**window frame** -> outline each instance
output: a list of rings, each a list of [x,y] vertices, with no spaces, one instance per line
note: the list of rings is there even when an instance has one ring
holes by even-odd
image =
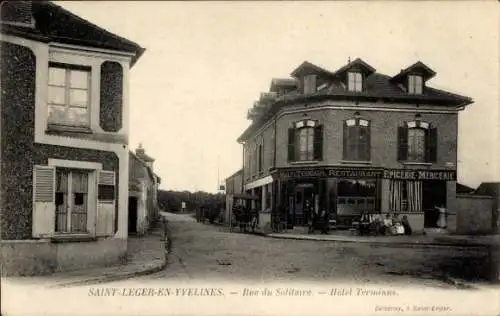
[[[426,134],[428,129],[424,128],[420,126],[416,126],[414,127],[408,127],[407,130],[407,162],[426,163],[426,152],[428,144],[427,143],[427,136]],[[419,141],[416,134],[412,136],[413,140],[411,143],[410,138],[411,140],[410,134],[413,132],[420,132],[423,134],[418,135]],[[423,146],[421,152],[418,151],[418,142],[423,141]],[[411,152],[413,148],[414,152]]]
[[[314,127],[306,125],[296,129],[295,142],[296,143],[295,154],[296,158],[295,161],[314,161]],[[306,143],[304,145],[306,149],[302,151],[303,143],[304,138]],[[303,155],[305,155],[305,159],[302,159]]]
[[[408,75],[408,80],[407,84],[408,88],[408,94],[417,95],[421,95],[423,94],[424,86],[423,76],[420,74],[413,73]],[[416,79],[418,78],[419,80]]]
[[[343,145],[343,161],[362,162],[371,162],[371,121],[367,119],[363,118],[350,118],[343,121],[344,126]],[[361,131],[363,128],[365,131],[365,138],[364,142],[360,143],[359,140],[361,136]],[[351,153],[351,148],[355,149]],[[364,144],[364,147],[361,147],[361,144]],[[350,143],[354,141],[354,144]]]
[[[73,64],[69,64],[56,62],[48,62],[48,71],[50,75],[51,69],[55,69],[64,70],[64,85],[60,85],[52,84],[49,77],[47,81],[47,121],[48,125],[61,126],[73,128],[91,128],[91,122],[92,88],[91,86],[92,78],[92,67]],[[71,71],[76,71],[85,72],[87,76],[87,88],[71,87]],[[86,109],[86,119],[85,123],[80,124],[74,121],[72,123],[68,118],[68,110],[71,108]],[[86,104],[85,106],[73,105],[71,103],[71,90],[86,91],[87,97]],[[52,103],[49,96],[51,87],[64,88],[64,104]],[[49,112],[51,106],[64,107],[65,118],[62,122],[58,120],[51,120]]]
[[[353,92],[362,92],[364,84],[363,83],[364,80],[362,72],[358,71],[349,71],[347,74],[347,85],[348,91]],[[353,80],[351,84],[351,76]],[[359,90],[358,87],[358,83],[359,85]]]
[[[290,163],[300,163],[315,162],[323,160],[323,127],[317,120],[305,119],[293,123],[293,127],[288,129],[288,156],[287,161]],[[301,159],[301,134],[300,134],[303,130],[307,130],[306,139],[308,140],[306,143],[307,149],[305,159]]]

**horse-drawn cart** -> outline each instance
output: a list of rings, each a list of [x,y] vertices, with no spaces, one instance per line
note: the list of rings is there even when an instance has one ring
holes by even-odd
[[[233,202],[232,213],[230,217],[230,224],[231,232],[234,226],[239,226],[241,232],[247,232],[250,226],[253,232],[255,230],[257,221],[258,213],[256,209],[252,208],[251,202],[259,199],[257,198],[259,197],[248,194],[242,193],[244,194],[237,194],[233,195]]]

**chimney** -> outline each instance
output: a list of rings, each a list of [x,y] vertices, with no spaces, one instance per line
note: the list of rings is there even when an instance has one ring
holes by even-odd
[[[145,151],[143,147],[142,143],[139,143],[138,147],[135,151],[138,156],[144,155],[145,153]]]

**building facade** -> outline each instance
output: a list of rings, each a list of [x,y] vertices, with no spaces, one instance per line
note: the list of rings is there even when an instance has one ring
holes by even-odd
[[[225,207],[224,219],[224,223],[228,225],[231,223],[232,210],[234,201],[234,195],[243,193],[243,171],[244,170],[240,169],[232,175],[225,180],[225,196],[226,200]]]
[[[153,168],[154,159],[147,155],[141,144],[134,152],[130,151],[129,166],[129,189],[128,212],[128,233],[142,235],[146,233],[159,219],[158,190],[161,179],[154,173]]]
[[[1,195],[1,235],[2,273],[28,275],[122,262],[126,258],[127,246],[127,220],[129,151],[128,147],[129,125],[129,108],[128,93],[129,71],[144,50],[137,44],[108,32],[48,1],[2,1],[1,6]]]
[[[415,230],[434,226],[437,220],[435,206],[443,206],[450,210],[454,210],[456,182],[458,115],[473,99],[433,88],[426,84],[436,73],[420,61],[392,76],[379,73],[372,67],[359,58],[335,71],[329,71],[306,61],[293,71],[290,79],[273,79],[269,91],[262,94],[248,114],[251,124],[237,140],[243,145],[243,166],[244,190],[260,197],[260,211],[271,208],[273,221],[286,222],[289,228],[298,225],[307,225],[313,211],[327,211],[339,226],[349,226],[352,219],[364,212],[406,214]]]

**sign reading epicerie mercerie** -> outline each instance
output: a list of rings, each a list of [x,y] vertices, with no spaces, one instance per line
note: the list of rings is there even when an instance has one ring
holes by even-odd
[[[323,167],[319,168],[304,169],[282,170],[279,173],[281,179],[304,178],[350,178],[354,179],[358,178],[381,178],[397,180],[433,180],[456,181],[456,170],[409,170],[387,169],[371,169],[367,168],[363,169],[349,168]]]
[[[456,170],[384,170],[383,178],[398,180],[435,180],[456,181]]]

